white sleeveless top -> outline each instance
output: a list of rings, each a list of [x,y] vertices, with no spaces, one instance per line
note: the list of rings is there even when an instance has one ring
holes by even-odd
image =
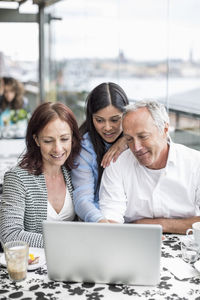
[[[73,221],[75,216],[74,206],[69,192],[67,188],[66,194],[65,201],[63,206],[60,212],[58,214],[52,206],[50,202],[48,200],[47,211],[47,220],[50,221]]]

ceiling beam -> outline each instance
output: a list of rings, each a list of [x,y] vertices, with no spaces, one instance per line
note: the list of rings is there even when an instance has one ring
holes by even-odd
[[[28,1],[26,0],[0,0],[0,2],[13,2],[22,3]]]
[[[38,22],[38,14],[20,13],[19,13],[18,9],[6,9],[0,8],[0,22],[27,22],[31,23]]]
[[[60,0],[33,0],[33,4],[36,4],[40,6],[46,7],[56,3],[57,2],[62,1]]]

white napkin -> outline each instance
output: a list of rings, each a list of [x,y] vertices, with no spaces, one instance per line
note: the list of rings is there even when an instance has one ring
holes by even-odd
[[[191,278],[196,276],[200,276],[200,273],[195,269],[190,264],[185,262],[180,258],[166,258],[162,257],[161,262],[162,267],[164,267],[168,269],[172,274],[181,280],[187,278]]]

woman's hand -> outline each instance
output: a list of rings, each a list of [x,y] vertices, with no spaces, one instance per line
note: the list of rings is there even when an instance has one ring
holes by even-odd
[[[110,222],[106,219],[102,219],[97,222],[99,223],[108,223]]]
[[[99,223],[119,223],[113,220],[102,219],[97,222]]]
[[[113,162],[115,162],[121,153],[128,148],[127,143],[125,137],[122,137],[116,141],[105,154],[103,157],[101,164],[102,167],[104,168],[108,166],[113,159]]]

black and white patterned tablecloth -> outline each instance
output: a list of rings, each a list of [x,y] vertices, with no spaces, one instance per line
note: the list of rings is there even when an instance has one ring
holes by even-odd
[[[115,285],[82,283],[58,282],[48,280],[46,267],[40,268],[34,271],[28,273],[27,279],[24,281],[19,283],[15,283],[9,280],[6,269],[1,267],[0,272],[0,299],[22,299],[26,300],[31,299],[45,300],[49,299],[53,300],[60,299],[69,299],[73,297],[73,299],[99,300],[108,299],[119,300],[128,299],[171,300],[200,300],[200,273],[196,276],[191,278],[180,280],[164,266],[161,270],[160,284],[152,287],[138,286]],[[180,244],[179,236],[169,235],[167,234],[162,246],[162,257],[173,259],[175,257],[181,257]]]

